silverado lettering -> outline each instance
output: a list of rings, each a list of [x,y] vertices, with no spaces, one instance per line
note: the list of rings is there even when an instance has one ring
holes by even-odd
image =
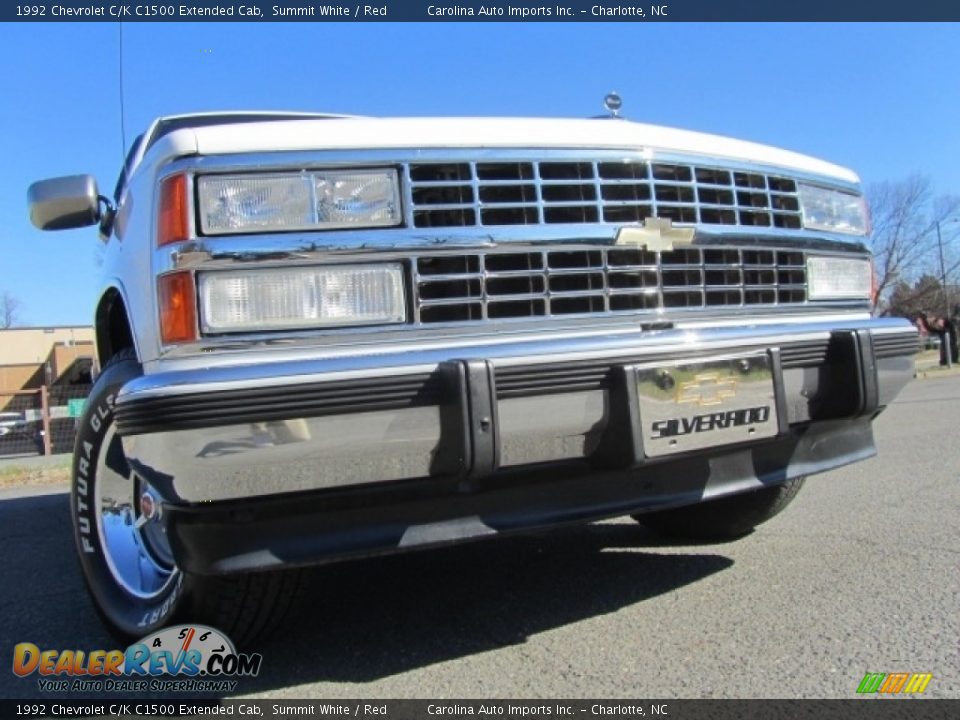
[[[655,422],[652,427],[653,433],[652,437],[660,438],[695,433],[699,433],[731,427],[757,424],[767,422],[770,417],[770,409],[768,405],[752,408],[705,414],[691,417],[685,417]]]

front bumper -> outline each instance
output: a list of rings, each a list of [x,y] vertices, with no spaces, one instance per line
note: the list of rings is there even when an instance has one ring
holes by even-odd
[[[220,573],[303,564],[683,505],[778,483],[867,458],[876,453],[870,423],[912,377],[918,334],[906,321],[862,318],[806,322],[694,327],[490,343],[450,348],[427,347],[362,355],[263,362],[149,374],[122,387],[115,406],[116,421],[131,465],[165,499],[164,522],[180,567],[196,573]],[[630,392],[634,368],[652,363],[723,357],[768,358],[779,432],[770,438],[647,458],[638,431],[639,409]]]
[[[620,441],[632,410],[623,409],[620,368],[640,363],[764,351],[774,356],[782,434],[797,425],[869,416],[891,401],[912,375],[918,335],[906,321],[862,318],[858,320],[620,332],[574,337],[478,344],[456,348],[427,348],[344,357],[288,360],[150,374],[128,383],[117,396],[116,420],[130,462],[172,503],[202,503],[423,478],[478,481],[491,473],[558,461],[585,461],[597,467],[626,467],[648,463]]]

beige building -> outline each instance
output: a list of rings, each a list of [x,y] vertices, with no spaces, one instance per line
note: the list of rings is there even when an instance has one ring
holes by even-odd
[[[89,383],[95,349],[93,328],[85,326],[55,327],[15,328],[0,330],[0,393],[37,388],[43,385]]]

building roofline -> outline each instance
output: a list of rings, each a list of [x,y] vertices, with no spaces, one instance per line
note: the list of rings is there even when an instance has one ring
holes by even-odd
[[[88,329],[93,330],[93,326],[85,324],[83,325],[64,325],[42,326],[18,326],[6,328],[0,328],[0,332],[10,331],[31,330],[58,330],[81,329]]]

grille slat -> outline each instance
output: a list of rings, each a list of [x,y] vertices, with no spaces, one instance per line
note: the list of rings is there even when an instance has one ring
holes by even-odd
[[[420,256],[412,263],[415,292],[415,316],[420,324],[470,321],[646,311],[667,308],[753,307],[759,305],[786,306],[806,303],[806,269],[804,252],[732,247],[681,248],[662,252],[620,247],[573,247],[551,245],[536,251],[480,250],[458,255]]]
[[[680,223],[801,229],[802,222],[796,183],[792,178],[683,164],[632,161],[591,163],[578,160],[409,163],[405,175],[410,181],[411,215],[413,227],[461,227],[482,225],[499,226],[542,224],[585,224],[638,222],[656,216]]]

